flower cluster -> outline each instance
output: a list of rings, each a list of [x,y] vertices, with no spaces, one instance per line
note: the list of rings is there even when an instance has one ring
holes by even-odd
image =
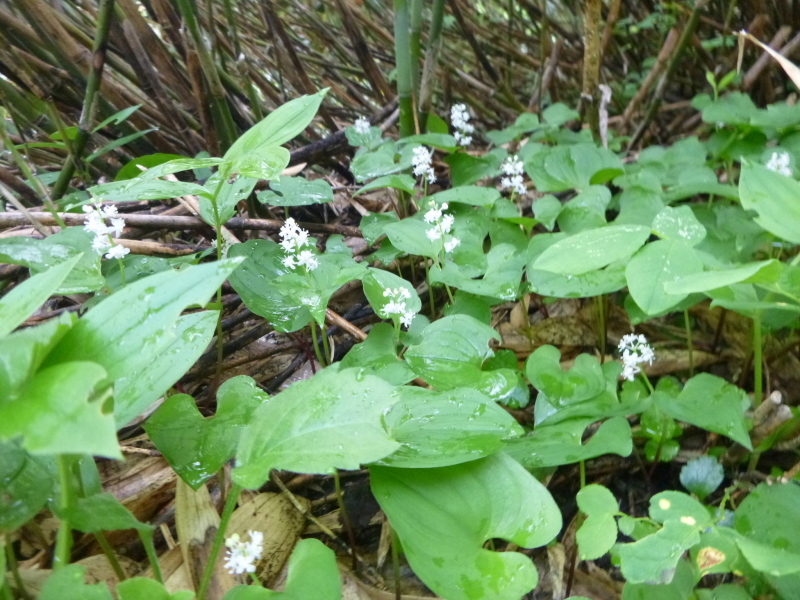
[[[433,151],[423,146],[418,146],[413,149],[412,163],[413,167],[413,172],[415,176],[426,176],[429,184],[435,183],[436,179],[434,171],[431,165],[432,159]]]
[[[396,288],[385,288],[383,296],[389,299],[389,302],[383,306],[383,312],[388,315],[399,315],[401,324],[408,329],[416,313],[407,309],[406,300],[411,299],[411,293],[404,287]]]
[[[527,191],[523,181],[523,177],[524,167],[522,161],[515,155],[506,159],[501,166],[502,171],[506,176],[501,179],[501,187],[504,189],[511,189],[518,194],[523,194]]]
[[[106,252],[105,258],[110,259],[114,258],[120,259],[129,253],[129,249],[123,246],[114,244],[111,235],[118,237],[122,234],[125,224],[124,218],[119,217],[116,206],[112,205],[103,206],[99,204],[86,205],[82,208],[87,217],[84,228],[87,231],[96,235],[91,245],[99,253]],[[105,225],[104,218],[109,218],[111,222],[110,226]]]
[[[424,216],[425,222],[433,226],[425,232],[427,236],[431,241],[442,239],[444,246],[446,252],[450,253],[460,244],[460,240],[450,234],[454,221],[454,216],[442,212],[448,209],[448,204],[444,203],[439,207],[432,201],[429,209]]]
[[[452,125],[455,129],[454,136],[458,144],[462,146],[467,146],[471,143],[474,130],[474,126],[468,122],[470,117],[465,104],[457,104],[451,107],[451,121]]]
[[[623,378],[633,382],[636,374],[641,371],[639,364],[646,362],[652,364],[655,358],[654,350],[648,345],[644,335],[628,334],[622,337],[618,347],[624,367],[622,373]]]
[[[307,231],[299,227],[294,219],[290,217],[286,220],[279,233],[281,240],[280,244],[286,253],[288,255],[282,259],[283,265],[292,270],[299,266],[303,266],[309,271],[313,270],[318,267],[319,263],[315,255],[310,249],[312,245],[309,239],[309,235]]]
[[[790,177],[792,176],[792,171],[790,165],[790,155],[786,152],[773,152],[769,160],[766,165],[766,168],[783,175]]]
[[[256,563],[260,558],[263,551],[263,533],[255,531],[248,531],[250,542],[243,542],[238,534],[234,534],[225,540],[225,544],[228,549],[226,559],[225,567],[231,574],[254,573],[256,568]]]
[[[369,133],[370,129],[370,123],[368,119],[362,116],[357,118],[354,124],[354,128],[356,132],[361,135],[365,135]]]

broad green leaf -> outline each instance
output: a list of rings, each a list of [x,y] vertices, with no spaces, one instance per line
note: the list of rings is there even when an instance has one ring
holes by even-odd
[[[444,203],[457,203],[488,208],[494,205],[496,201],[501,198],[500,192],[494,187],[468,186],[456,187],[436,193],[432,198],[440,205]]]
[[[53,293],[66,294],[90,292],[100,289],[103,285],[104,281],[100,271],[100,256],[92,247],[93,235],[80,227],[70,227],[42,240],[26,237],[13,237],[0,240],[0,262],[18,264],[29,268],[32,274],[42,273],[56,265],[72,260],[81,255],[67,276]]]
[[[234,456],[240,436],[256,408],[269,399],[250,377],[240,376],[226,381],[217,391],[217,410],[215,416],[206,418],[201,415],[192,396],[180,394],[169,397],[147,421],[144,426],[147,434],[175,471],[189,486],[196,490]]]
[[[564,204],[558,215],[557,222],[561,232],[571,235],[590,229],[595,229],[606,225],[606,211],[611,199],[611,193],[607,187],[594,185],[584,190]]]
[[[415,179],[411,176],[407,174],[390,174],[375,179],[358,190],[353,196],[384,188],[391,188],[407,192],[413,194],[416,183]]]
[[[531,269],[529,264],[526,274],[530,291],[546,296],[558,298],[586,298],[608,294],[620,290],[626,286],[624,264],[618,263],[606,268],[579,275],[565,275],[544,271]]]
[[[509,414],[493,401],[477,391],[467,388],[461,388],[444,392],[436,392],[422,388],[404,386],[396,389],[394,394],[398,402],[389,409],[384,418],[385,425],[392,439],[401,443],[403,447],[378,462],[383,465],[406,468],[442,467],[469,461],[489,455],[502,449],[504,439],[521,435],[524,431]]]
[[[750,404],[744,391],[720,378],[706,373],[701,373],[689,380],[676,399],[669,396],[657,396],[655,402],[659,409],[673,418],[728,437],[749,449],[752,447],[744,413]]]
[[[747,566],[734,540],[740,536],[728,527],[719,526],[709,528],[700,534],[700,543],[691,549],[691,557],[692,561],[702,575],[717,573],[730,573],[734,571],[740,571]],[[725,511],[733,516],[732,511]]]
[[[758,109],[748,94],[737,92],[733,92],[714,101],[702,109],[702,117],[704,122],[713,124],[722,123],[730,125],[742,125],[749,124],[751,118],[755,117],[758,113]]]
[[[587,515],[615,514],[619,512],[619,506],[617,500],[608,488],[599,484],[590,484],[581,489],[576,495],[576,499],[579,509]]]
[[[415,378],[415,374],[404,360],[399,359],[397,355],[397,337],[394,327],[387,323],[377,323],[370,331],[366,340],[354,346],[341,361],[341,368],[358,367],[371,374],[379,377],[394,385],[404,385]]]
[[[789,551],[785,549],[762,543],[743,537],[738,537],[736,542],[742,554],[754,569],[763,573],[773,576],[783,576],[795,574],[800,572],[800,553]]]
[[[283,207],[288,206],[303,206],[330,202],[334,199],[332,187],[323,179],[308,180],[301,177],[283,177],[278,181],[270,181],[270,190],[266,190],[257,194],[258,200],[262,203]]]
[[[365,373],[363,369],[349,369],[339,370],[329,367],[307,380],[295,383],[290,388],[258,407],[241,437],[237,453],[237,466],[233,473],[234,481],[248,489],[257,489],[268,479],[269,471],[274,468],[309,473],[329,473],[333,468],[356,469],[362,464],[378,460],[398,449],[400,445],[390,439],[381,422],[385,410],[396,401],[392,395],[393,386],[381,379]]]
[[[583,353],[578,355],[572,368],[567,371],[562,370],[560,363],[561,353],[555,346],[546,345],[539,348],[530,355],[526,362],[525,373],[531,383],[539,392],[545,396],[550,404],[559,407],[584,401],[596,396],[606,389],[606,382],[599,363],[594,357]]]
[[[81,257],[76,256],[31,277],[11,290],[0,299],[0,337],[6,336],[38,309],[42,303],[50,297],[58,288]]]
[[[563,103],[559,102],[549,105],[542,113],[542,117],[545,123],[554,127],[559,127],[569,121],[574,120],[579,118],[579,112],[569,107]]]
[[[12,532],[35,516],[53,494],[54,478],[46,457],[33,456],[21,448],[17,443],[0,441],[0,532]]]
[[[318,540],[312,538],[299,540],[289,560],[285,591],[277,592],[255,585],[234,587],[224,595],[223,600],[340,600],[342,596],[342,585],[334,552]]]
[[[263,146],[253,150],[229,163],[225,163],[220,167],[218,175],[227,177],[230,173],[237,173],[244,178],[264,179],[268,180],[277,179],[290,162],[290,152],[281,146]]]
[[[153,179],[183,171],[207,168],[219,165],[225,161],[220,158],[209,157],[187,158],[181,157],[161,163],[144,171],[139,171],[139,179]]]
[[[532,562],[522,554],[511,552],[493,552],[482,547],[490,538],[503,538],[526,548],[542,546],[552,540],[559,531],[562,523],[560,511],[546,488],[509,456],[496,454],[489,457],[448,467],[424,469],[404,469],[370,466],[372,490],[398,536],[410,565],[426,585],[438,595],[451,600],[517,600],[536,586],[538,577]]]
[[[647,244],[632,257],[625,270],[629,292],[639,308],[649,315],[656,315],[664,312],[677,305],[686,298],[688,294],[676,295],[666,293],[665,288],[666,283],[682,282],[685,277],[703,272],[703,263],[697,252],[684,242],[663,239]]]
[[[87,312],[76,324],[47,358],[47,366],[67,361],[95,361],[104,367],[111,382],[124,378],[148,365],[172,344],[174,334],[191,337],[201,332],[183,330],[175,326],[184,308],[194,305],[204,305],[240,261],[235,259],[187,267],[178,271],[165,271],[137,281],[110,296]],[[120,407],[121,411],[130,409],[127,403]]]
[[[591,438],[582,444],[583,435],[587,427],[593,423],[595,419],[573,419],[552,425],[545,425],[535,428],[533,433],[525,437],[507,441],[505,452],[512,456],[524,466],[530,469],[570,464],[594,458],[605,454],[630,455],[632,449],[631,430],[628,421],[622,417],[614,417],[603,422]]]
[[[514,124],[502,130],[495,130],[487,131],[485,135],[495,146],[501,146],[525,134],[540,128],[541,126],[538,116],[532,113],[521,113],[517,118]]]
[[[116,590],[119,600],[192,600],[195,596],[194,592],[190,591],[179,591],[172,594],[165,589],[164,585],[152,579],[144,577],[134,577],[121,582],[117,585]]]
[[[679,560],[683,553],[700,541],[698,527],[680,522],[676,520],[667,520],[661,530],[637,542],[619,545],[617,552],[621,560],[621,571],[627,582],[634,583],[669,583],[673,578]]]
[[[525,255],[517,251],[515,247],[510,244],[501,244],[493,246],[486,256],[486,268],[484,276],[480,279],[474,278],[473,268],[469,265],[462,267],[451,261],[446,261],[441,269],[437,264],[432,266],[429,273],[429,281],[443,283],[468,293],[492,299],[493,303],[515,300],[518,296],[525,259]]]
[[[133,179],[106,183],[91,187],[88,191],[96,200],[115,202],[153,200],[167,199],[190,195],[207,196],[209,192],[201,185],[194,183],[179,181],[169,181],[140,176]]]
[[[406,218],[396,222],[386,224],[383,229],[384,234],[388,237],[394,247],[405,252],[431,258],[438,258],[442,251],[442,240],[432,241],[427,237],[426,233],[432,226],[424,221],[419,212],[415,217]]]
[[[163,331],[159,337],[165,342],[158,353],[152,356],[150,362],[137,370],[126,373],[116,380],[114,388],[114,410],[118,430],[126,425],[160,397],[193,366],[208,346],[214,334],[219,317],[218,311],[200,311],[179,317],[174,326]]]
[[[552,195],[548,194],[533,200],[532,208],[535,218],[544,225],[548,231],[552,231],[558,216],[563,208],[562,202]]]
[[[400,221],[397,215],[393,210],[385,213],[370,213],[362,218],[359,226],[363,236],[370,244],[374,244],[380,237],[384,235],[384,227],[386,224]]]
[[[742,587],[732,583],[719,585],[712,589],[699,589],[695,591],[698,600],[753,600],[752,596]]]
[[[445,133],[424,133],[402,138],[400,141],[405,144],[416,145],[424,145],[451,152],[455,152],[459,147],[453,135]]]
[[[652,224],[653,231],[660,237],[667,240],[683,242],[689,246],[694,246],[701,242],[706,236],[706,230],[694,214],[689,206],[681,206],[679,207],[666,207],[657,215]]]
[[[384,309],[390,301],[390,297],[385,295],[385,292],[398,289],[404,290],[409,293],[409,298],[402,300],[407,312],[418,313],[422,306],[421,302],[414,287],[406,280],[388,271],[368,267],[368,272],[362,279],[364,292],[370,304],[380,318],[385,319],[391,319],[399,324],[400,315],[393,313],[387,313]]]
[[[237,139],[224,155],[224,160],[232,163],[246,157],[261,152],[264,148],[278,147],[294,138],[306,128],[315,116],[323,98],[327,92],[327,88],[315,94],[303,96],[283,104]],[[225,176],[231,172],[230,165],[219,169]]]
[[[615,515],[619,510],[617,501],[608,489],[598,484],[591,484],[581,489],[576,496],[579,509],[588,516],[576,533],[576,537],[582,560],[594,560],[603,556],[617,541],[617,528]]]
[[[797,485],[791,483],[770,485],[765,483],[759,484],[740,504],[735,515],[735,529],[744,536],[758,542],[787,550],[800,555],[800,530],[795,527],[787,527],[787,523],[797,523],[800,518],[800,490]]]
[[[541,270],[566,275],[580,275],[599,269],[630,256],[643,245],[650,235],[650,228],[638,225],[610,225],[601,228],[585,231],[558,241],[541,253],[530,267],[535,270]]]
[[[694,590],[697,580],[696,571],[687,560],[679,560],[669,583],[655,584],[627,582],[623,589],[622,600],[689,600],[694,597],[693,592],[699,592],[703,590]]]
[[[731,269],[708,271],[685,276],[682,279],[664,283],[664,288],[667,293],[682,295],[692,293],[705,292],[740,283],[771,283],[777,280],[783,268],[779,261],[773,259],[746,264]]]
[[[714,524],[709,512],[699,501],[682,492],[674,491],[664,491],[650,498],[649,514],[652,519],[660,523],[665,523],[669,520],[675,520],[685,524],[698,527],[701,531]]]
[[[444,157],[444,162],[450,166],[450,170],[453,188],[471,185],[487,177],[492,177],[498,174],[502,162],[507,155],[505,150],[497,149],[501,152],[492,151],[480,157],[461,152]]]
[[[75,500],[61,516],[66,517],[73,528],[86,533],[94,533],[102,531],[133,529],[140,531],[152,531],[154,526],[140,522],[116,497],[108,493],[102,493]]]
[[[373,148],[381,142],[382,136],[381,128],[374,126],[369,127],[368,133],[364,134],[358,133],[354,126],[345,127],[345,134],[350,145],[356,147],[364,147]]]
[[[107,381],[106,371],[98,363],[74,361],[58,364],[38,371],[35,376],[18,390],[16,400],[0,402],[0,439],[11,439],[22,438],[22,447],[34,454],[90,454],[113,458],[121,458],[117,440],[114,419],[109,407],[104,406],[107,395],[103,393],[103,382]]]
[[[421,377],[435,388],[442,391],[463,387],[472,387],[497,400],[510,393],[516,387],[516,374],[508,369],[485,371],[481,368],[484,361],[494,355],[488,346],[490,339],[498,339],[498,334],[490,327],[466,315],[456,314],[439,319],[426,328],[421,342],[410,346],[405,354],[405,358],[411,368]]]
[[[800,243],[800,182],[761,166],[745,164],[742,169],[739,188],[742,207],[748,210],[754,210],[758,215],[755,220],[766,230],[780,238],[795,243]]]
[[[137,157],[127,163],[116,172],[115,181],[123,181],[133,179],[139,176],[144,172],[140,167],[142,167],[147,170],[157,167],[174,160],[183,160],[181,161],[195,160],[177,154],[156,153]],[[216,159],[214,164],[220,161]]]
[[[238,202],[246,199],[254,189],[257,179],[251,176],[244,176],[244,172],[240,172],[240,176],[233,180],[224,180],[221,184],[219,175],[214,175],[206,182],[204,187],[208,192],[208,197],[200,196],[199,201],[200,216],[207,223],[213,227],[222,226],[235,214]]]
[[[85,584],[85,577],[86,567],[78,564],[69,564],[53,571],[44,583],[38,596],[37,600],[112,600],[112,595],[104,582],[90,585]]]
[[[688,490],[695,495],[702,501],[717,489],[724,479],[724,470],[722,466],[715,457],[707,456],[702,456],[697,458],[692,459],[685,465],[681,468],[680,477],[681,484]]]
[[[370,179],[399,172],[411,165],[410,159],[406,165],[403,161],[396,162],[396,145],[393,141],[381,145],[373,151],[358,151],[350,164],[350,169],[354,176],[357,182],[361,182]]]
[[[596,183],[604,183],[624,173],[621,160],[607,149],[597,147],[593,144],[581,143],[570,145],[558,145],[538,153],[528,160],[525,165],[526,171],[541,192],[560,192],[574,189],[583,190]],[[601,180],[596,180],[594,177],[602,173]]]

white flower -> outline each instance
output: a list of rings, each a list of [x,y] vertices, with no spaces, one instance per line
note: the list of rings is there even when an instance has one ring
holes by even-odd
[[[472,141],[472,136],[468,135],[465,135],[458,131],[454,132],[454,136],[458,145],[463,146],[469,146]]]
[[[501,166],[502,171],[506,176],[501,179],[501,189],[511,189],[516,193],[521,195],[527,191],[523,181],[524,165],[519,159],[517,155],[515,155],[506,159]]]
[[[111,226],[110,228],[115,237],[119,237],[122,233],[124,229],[125,225],[124,219],[120,218],[111,218]]]
[[[454,219],[453,215],[442,212],[448,208],[448,204],[444,202],[441,206],[437,206],[435,202],[431,201],[429,208],[424,217],[425,221],[433,226],[426,230],[426,235],[430,241],[443,240],[443,248],[448,254],[460,244],[460,240],[452,236],[448,235],[452,229],[454,223]]]
[[[369,120],[364,117],[360,117],[355,121],[354,126],[356,133],[363,135],[367,135],[370,131],[370,125]]]
[[[113,245],[112,244],[106,235],[98,235],[93,239],[92,244],[93,249],[100,253],[104,252],[108,248]]]
[[[105,259],[121,259],[131,251],[128,248],[120,245],[114,245],[105,255]]]
[[[454,217],[450,214],[445,214],[442,218],[440,223],[440,227],[443,233],[448,233],[451,231],[454,221]]]
[[[446,253],[451,253],[456,247],[460,245],[460,239],[452,237],[447,241],[446,241],[444,245]]]
[[[118,217],[118,212],[117,207],[113,205],[103,205],[102,210],[103,216],[107,218]]]
[[[119,217],[117,207],[113,205],[107,205],[103,206],[98,203],[91,205],[84,205],[83,210],[86,214],[87,218],[85,222],[84,229],[95,236],[92,242],[92,246],[98,253],[102,253],[107,249],[113,245],[109,238],[109,235],[120,236],[125,226],[125,222],[123,218]],[[129,249],[117,250],[115,245],[110,252],[106,255],[106,258],[120,258],[129,252]],[[104,218],[110,218],[111,222],[111,226],[107,226],[104,221]]]
[[[263,551],[263,532],[249,531],[248,533],[250,538],[250,542],[242,542],[238,534],[234,534],[225,540],[225,544],[228,549],[225,566],[231,574],[254,573],[256,568],[256,563],[260,558]]]
[[[522,162],[517,155],[509,157],[502,163],[501,168],[503,172],[507,175],[522,175],[524,172],[524,166]]]
[[[426,230],[426,235],[430,241],[435,241],[441,238],[442,234],[438,227],[434,227]]]
[[[442,217],[443,210],[447,210],[449,205],[447,203],[443,203],[440,207],[432,206],[426,213],[424,217],[425,222],[430,224],[439,221]]]
[[[400,317],[401,325],[407,329],[411,326],[415,313],[411,312],[407,312]]]
[[[389,302],[382,307],[382,311],[389,319],[394,315],[399,316],[401,324],[408,329],[415,313],[409,310],[406,304],[406,300],[410,299],[412,296],[408,289],[401,287],[396,288],[386,288],[383,293],[383,296],[389,299]]]
[[[623,369],[622,376],[630,381],[634,380],[636,374],[642,371],[638,365],[645,362],[649,364],[653,363],[655,356],[653,349],[647,344],[647,340],[645,336],[640,334],[628,334],[623,336],[618,346],[623,364]]]
[[[456,104],[451,109],[451,122],[453,127],[456,131],[453,134],[458,145],[463,146],[467,146],[471,143],[472,139],[471,135],[474,131],[474,126],[468,122],[470,118],[466,105],[462,104]]]
[[[773,152],[770,159],[766,165],[766,168],[783,175],[790,177],[792,176],[792,171],[790,165],[790,155],[786,152]]]
[[[309,235],[307,231],[299,227],[294,219],[290,217],[286,220],[279,233],[281,240],[280,244],[286,253],[286,256],[281,261],[288,269],[293,270],[299,266],[304,266],[308,271],[312,271],[320,265],[314,254],[311,250],[312,246],[309,239]]]
[[[433,151],[423,146],[418,146],[413,149],[412,163],[414,176],[426,176],[428,180],[428,183],[434,183],[436,179],[434,171],[431,165],[432,159]]]

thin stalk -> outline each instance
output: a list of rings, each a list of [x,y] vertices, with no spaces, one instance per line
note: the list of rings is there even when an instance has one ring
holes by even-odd
[[[684,309],[684,320],[687,342],[687,346],[689,366],[690,377],[694,376],[693,344],[692,329],[690,323],[689,314],[688,309]]]
[[[399,117],[400,137],[407,137],[415,134],[415,128],[413,93],[413,78],[411,70],[411,53],[410,20],[408,0],[394,0],[394,21],[396,76],[400,115]]]
[[[761,404],[763,396],[763,363],[763,352],[762,327],[760,314],[757,314],[753,321],[753,355],[754,387],[754,394],[753,405],[755,409]]]
[[[67,566],[70,561],[72,542],[72,532],[70,524],[64,515],[71,505],[73,498],[73,493],[71,467],[71,458],[67,455],[58,455],[57,462],[60,490],[59,505],[61,513],[61,519],[56,541],[53,564],[53,569],[57,569]]]
[[[580,485],[580,489],[586,488],[586,470],[585,461],[579,461],[579,471]]]
[[[122,286],[123,287],[127,286],[126,285],[126,280],[124,264],[122,259],[118,259],[117,258],[119,267]]]
[[[605,315],[605,307],[604,296],[595,296],[595,301],[598,313],[598,338],[600,354],[600,363],[604,364],[605,355],[607,344],[607,327]]]
[[[210,584],[216,562],[226,534],[226,530],[229,523],[242,489],[242,487],[234,483],[224,507],[220,520],[219,528],[215,536],[210,554],[202,576],[196,599],[197,600],[204,600]]]
[[[11,535],[8,532],[5,537],[5,541],[6,561],[7,565],[11,570],[15,583],[20,596],[23,600],[33,600],[26,588],[24,582],[19,571],[18,563],[15,556],[12,545]]]
[[[352,563],[352,570],[357,572],[357,562],[355,549],[356,545],[355,535],[351,523],[344,503],[339,473],[338,469],[334,469],[334,476],[335,490],[337,498],[337,503],[339,507],[343,524],[347,533],[349,542],[351,547]]]
[[[57,200],[63,196],[74,173],[76,165],[80,158],[91,134],[90,130],[96,105],[95,98],[100,87],[105,60],[106,47],[114,10],[114,0],[102,0],[98,11],[96,32],[92,52],[92,58],[86,83],[86,88],[82,110],[78,125],[78,131],[71,151],[51,192],[52,199]]]
[[[314,350],[318,361],[323,368],[327,364],[323,355],[320,348],[316,331],[316,323],[312,320],[309,325],[311,331]]]
[[[430,280],[429,274],[429,270],[427,258],[423,258],[423,263],[425,270],[425,274],[428,285],[429,297],[431,313],[431,319],[434,319],[436,310],[435,307],[435,300],[432,286]]]
[[[163,577],[153,539],[153,533],[151,530],[140,529],[139,534],[146,552],[147,557],[153,571],[155,580],[163,584]]]
[[[391,530],[391,548],[393,573],[395,588],[395,600],[401,600],[400,572],[399,551],[398,547],[399,545],[399,539],[393,528]]]
[[[420,126],[425,131],[427,123],[427,116],[431,108],[433,93],[433,85],[436,80],[434,75],[438,62],[438,58],[442,45],[442,38],[441,34],[443,21],[445,0],[433,0],[432,11],[425,58],[420,86],[418,107],[420,115]]]
[[[326,364],[331,364],[333,359],[331,351],[327,333],[322,325],[320,328],[323,349],[325,354]]]
[[[124,581],[127,577],[113,550],[102,530],[94,533],[94,535],[107,559],[110,565],[114,571],[119,581]]]
[[[409,17],[410,29],[409,47],[410,53],[410,62],[412,86],[412,95],[415,100],[419,98],[420,86],[420,74],[419,67],[421,55],[421,50],[420,33],[422,21],[422,12],[423,4],[422,0],[410,0],[410,13]]]

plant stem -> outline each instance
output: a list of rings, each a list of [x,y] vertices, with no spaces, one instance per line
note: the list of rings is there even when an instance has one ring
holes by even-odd
[[[333,359],[331,352],[327,333],[322,325],[320,331],[322,340],[322,344],[326,360],[326,364],[331,364]]]
[[[326,362],[324,358],[320,349],[317,335],[316,330],[316,323],[312,320],[309,325],[311,332],[313,345],[317,359],[321,366],[324,367],[326,366]]]
[[[107,559],[110,565],[114,571],[119,581],[124,581],[127,577],[113,550],[102,530],[94,533],[94,535]]]
[[[690,377],[694,376],[693,346],[692,330],[691,328],[688,309],[684,309],[684,316],[685,328],[687,340],[687,349],[688,353],[689,369]]]
[[[153,531],[145,529],[140,529],[139,534],[144,547],[156,581],[163,584],[163,577],[160,566],[153,539]]]
[[[762,343],[762,336],[761,317],[758,313],[753,320],[753,361],[754,383],[754,393],[753,406],[757,407],[761,404],[763,396],[763,384],[762,363],[763,359],[762,354],[763,350]]]
[[[225,537],[227,527],[236,505],[239,496],[242,490],[242,487],[234,483],[231,489],[220,519],[220,523],[219,528],[215,536],[212,548],[206,565],[203,573],[196,600],[204,600],[212,577],[217,559]]]
[[[598,336],[600,355],[600,364],[604,364],[605,355],[607,344],[607,328],[605,316],[605,308],[604,297],[602,296],[595,296],[598,315]]]
[[[338,506],[339,506],[342,522],[347,533],[351,549],[352,561],[352,570],[357,572],[356,547],[355,535],[344,503],[339,473],[338,469],[334,469],[333,473]]]
[[[431,319],[435,319],[435,301],[433,289],[430,281],[429,272],[428,262],[426,257],[423,257],[423,263],[425,270],[426,280],[428,284],[429,297],[431,313]]]
[[[579,464],[580,489],[583,489],[586,485],[586,472],[585,461],[581,460]]]
[[[414,123],[413,84],[411,56],[410,20],[408,0],[394,0],[394,23],[395,45],[395,56],[400,117],[399,116],[400,137],[406,137],[414,135],[415,129]]]
[[[395,588],[395,600],[401,600],[400,574],[399,551],[398,547],[399,545],[399,539],[393,528],[391,530],[391,548],[393,573]]]
[[[14,554],[10,533],[6,533],[5,540],[5,548],[7,565],[11,570],[13,576],[20,596],[24,600],[31,600],[31,597],[25,586],[19,571],[18,563]]]
[[[71,505],[73,496],[71,466],[71,458],[67,455],[57,455],[57,462],[60,490],[59,506],[61,513],[61,520],[56,542],[53,564],[54,569],[58,569],[68,565],[70,561],[72,542],[72,536],[71,527],[68,521],[64,515]]]

